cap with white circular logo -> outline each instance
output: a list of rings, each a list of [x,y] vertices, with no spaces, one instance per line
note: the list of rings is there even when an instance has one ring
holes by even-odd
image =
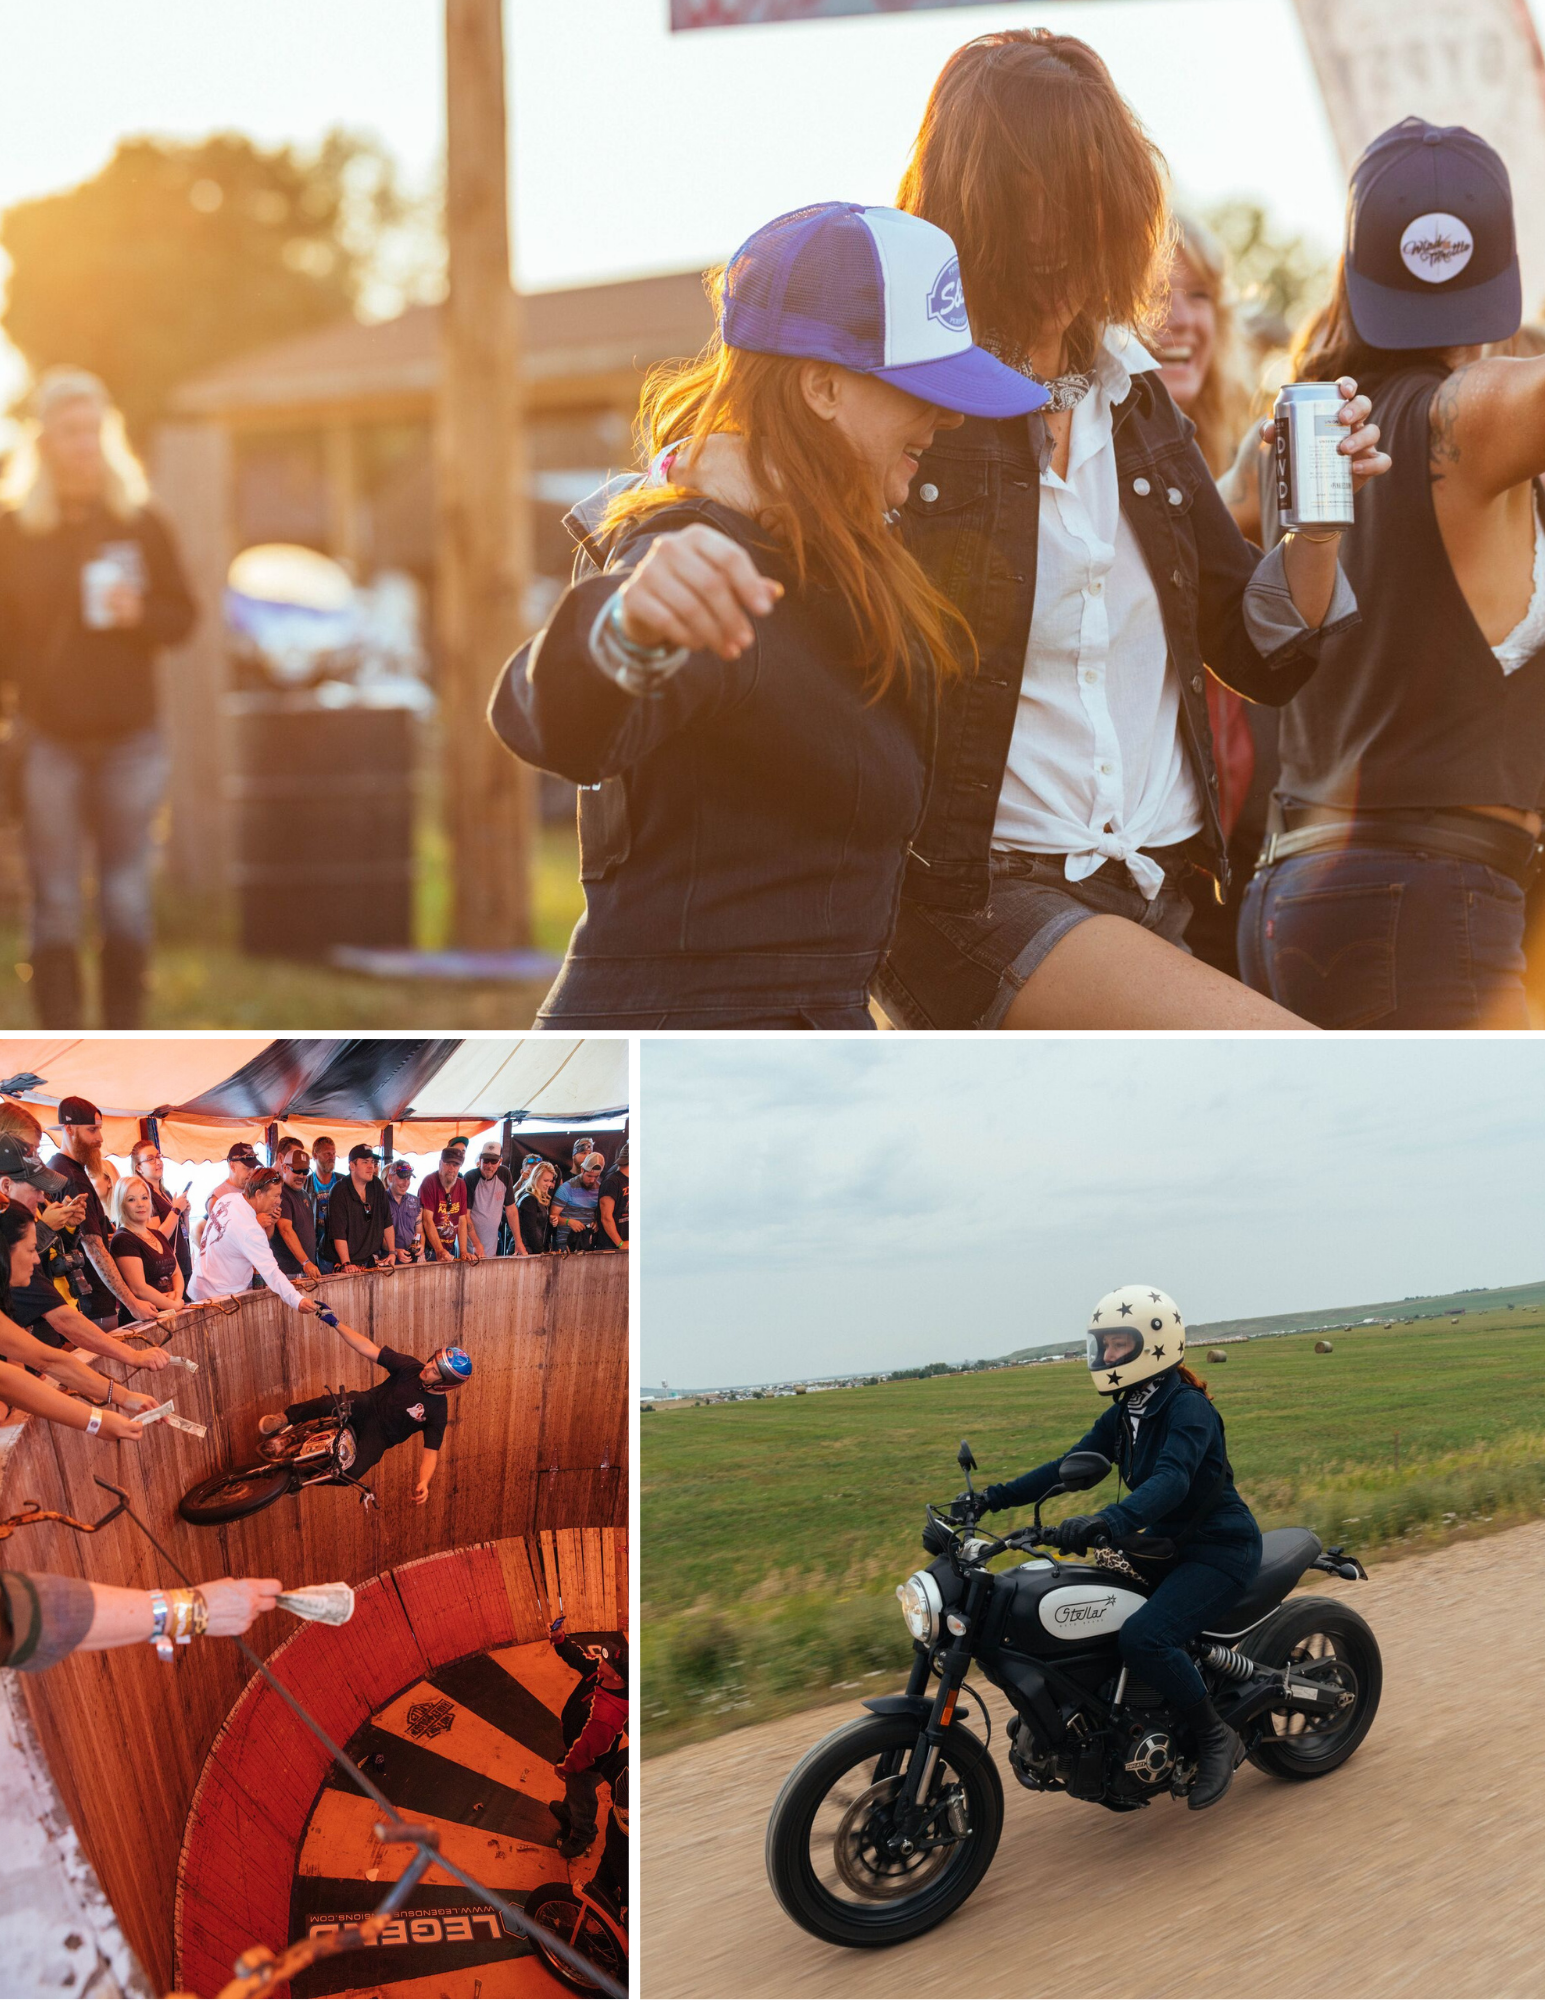
[[[1371,346],[1396,350],[1465,346],[1507,339],[1522,322],[1522,296],[1507,168],[1492,147],[1462,126],[1438,127],[1412,116],[1375,138],[1354,167],[1349,192],[1345,255],[1346,289],[1356,333]]]

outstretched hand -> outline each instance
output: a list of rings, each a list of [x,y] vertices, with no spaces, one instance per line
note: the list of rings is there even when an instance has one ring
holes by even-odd
[[[627,636],[644,646],[668,645],[713,652],[726,661],[734,660],[752,644],[754,635],[749,617],[769,614],[783,594],[783,585],[762,575],[744,549],[735,540],[701,522],[654,540],[637,569],[624,581],[620,592],[622,625]]]

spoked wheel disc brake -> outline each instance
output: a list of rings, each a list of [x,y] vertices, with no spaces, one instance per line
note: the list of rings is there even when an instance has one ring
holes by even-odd
[[[1282,1738],[1314,1737],[1322,1742],[1348,1726],[1356,1714],[1360,1683],[1353,1662],[1342,1653],[1332,1635],[1311,1632],[1294,1645],[1288,1664],[1292,1674],[1335,1689],[1348,1698],[1336,1712],[1319,1715],[1274,1712],[1268,1717],[1273,1735]]]
[[[864,1773],[856,1771],[838,1784],[822,1803],[811,1829],[810,1850],[815,1871],[830,1893],[840,1896],[842,1892],[865,1903],[889,1902],[918,1894],[946,1869],[956,1849],[947,1837],[951,1830],[942,1797],[947,1788],[941,1759],[929,1790],[929,1803],[940,1809],[925,1828],[924,1839],[946,1836],[942,1844],[902,1854],[889,1844],[894,1825],[893,1808],[903,1782],[901,1773],[881,1778],[854,1792]]]

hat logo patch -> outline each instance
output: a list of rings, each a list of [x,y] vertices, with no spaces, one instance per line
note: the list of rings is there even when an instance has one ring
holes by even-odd
[[[1402,233],[1400,253],[1405,266],[1412,274],[1426,283],[1441,284],[1460,274],[1471,260],[1474,248],[1473,234],[1457,216],[1443,212],[1433,212],[1417,218]]]
[[[927,316],[942,323],[949,331],[966,333],[969,329],[958,258],[951,258],[939,273],[933,284],[927,302]]]

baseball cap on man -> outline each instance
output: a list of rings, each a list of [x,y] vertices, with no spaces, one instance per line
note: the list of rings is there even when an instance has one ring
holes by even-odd
[[[368,1159],[374,1161],[378,1161],[380,1156],[370,1145],[362,1142],[351,1147],[347,1158],[351,1164],[357,1161]]]
[[[726,347],[835,363],[856,372],[870,374],[939,407],[978,417],[1009,418],[1041,409],[1050,393],[972,343],[956,247],[948,234],[923,219],[895,209],[829,201],[779,216],[750,237],[735,254],[726,271],[722,333]]]
[[[408,1160],[398,1157],[389,1168],[389,1174],[394,1177],[403,1178],[410,1177],[412,1171],[411,1164]]]
[[[254,1148],[247,1142],[237,1142],[228,1149],[227,1161],[246,1164],[254,1166],[258,1165],[258,1157]]]
[[[1522,321],[1522,294],[1508,171],[1493,147],[1462,126],[1439,127],[1413,115],[1373,139],[1353,169],[1348,201],[1345,265],[1348,300],[1357,334],[1372,346],[1396,350],[1483,344],[1511,337]]]
[[[58,1126],[77,1125],[92,1125],[100,1122],[101,1116],[100,1110],[88,1100],[78,1096],[68,1096],[59,1102]]]
[[[0,1177],[29,1185],[46,1196],[59,1195],[68,1185],[66,1178],[44,1165],[38,1153],[12,1134],[0,1135]]]

